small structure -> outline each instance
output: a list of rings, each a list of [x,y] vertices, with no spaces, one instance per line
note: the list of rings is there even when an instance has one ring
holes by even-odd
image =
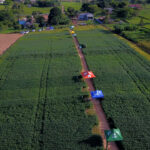
[[[54,27],[52,26],[48,27],[47,26],[46,30],[54,30]]]
[[[140,4],[132,4],[128,6],[131,8],[140,9],[138,10],[142,9],[142,5]]]
[[[26,21],[24,20],[19,20],[19,24],[21,25],[25,25],[26,23]]]
[[[78,16],[78,20],[81,21],[93,20],[94,18],[93,14],[89,13],[82,13]]]
[[[78,35],[76,34],[72,34],[73,37],[76,37]]]
[[[74,26],[70,26],[70,29],[73,30],[74,28]]]
[[[6,0],[0,0],[0,4],[3,4],[5,1]]]
[[[95,99],[100,98],[102,98],[103,100],[104,96],[101,90],[97,90],[95,91],[91,91],[90,94],[91,92],[91,97]]]
[[[43,14],[39,15],[42,16],[47,23],[48,19],[49,14]]]
[[[106,150],[108,150],[108,142],[121,141],[123,140],[123,137],[120,131],[121,130],[117,128],[117,129],[108,130],[104,130],[105,135],[106,139],[106,143],[107,141],[106,146]]]
[[[71,34],[75,34],[75,31],[71,31]]]
[[[81,72],[81,74],[84,79],[88,79],[96,77],[93,73],[92,71],[84,71],[86,72]]]

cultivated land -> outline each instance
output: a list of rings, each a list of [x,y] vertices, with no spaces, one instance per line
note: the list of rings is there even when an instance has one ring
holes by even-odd
[[[126,150],[145,150],[150,149],[149,143],[150,139],[150,135],[149,131],[150,127],[150,118],[149,120],[150,112],[150,62],[148,61],[131,48],[123,41],[114,36],[108,31],[102,29],[84,30],[77,31],[78,38],[81,44],[86,44],[87,48],[84,49],[84,53],[89,67],[94,73],[96,77],[94,81],[96,89],[100,89],[103,91],[105,98],[102,102],[102,104],[108,120],[110,122],[111,128],[120,128],[124,138],[123,142],[119,142],[118,144],[121,150],[125,149]]]
[[[57,150],[71,149],[72,150],[96,150],[97,148],[101,149],[102,145],[100,136],[96,135],[92,135],[92,129],[95,124],[96,126],[96,118],[93,116],[89,116],[85,113],[86,109],[90,106],[90,102],[84,102],[81,97],[86,93],[81,91],[82,86],[85,86],[83,82],[79,82],[76,77],[80,75],[81,65],[72,41],[72,39],[68,31],[61,32],[34,33],[26,35],[19,40],[0,57],[0,125],[1,132],[0,137],[0,149],[5,149],[9,150],[16,149],[20,149],[24,150],[29,149],[41,149],[46,150],[50,149]]]
[[[68,7],[72,7],[77,10],[81,10],[80,9],[82,5],[82,3],[78,2],[61,2],[61,5],[63,5],[66,11]]]
[[[0,34],[0,55],[2,55],[3,54],[6,49],[7,51],[7,47],[8,49],[16,40],[22,36],[21,34]]]

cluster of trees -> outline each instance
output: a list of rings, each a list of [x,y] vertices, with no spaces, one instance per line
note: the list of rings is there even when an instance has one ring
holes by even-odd
[[[95,12],[99,11],[99,9],[98,5],[94,4],[86,3],[84,3],[81,8],[81,11],[86,11],[91,13],[95,13]]]
[[[105,8],[112,8],[114,9],[112,15],[110,15],[114,18],[125,18],[123,19],[129,18],[136,15],[138,10],[131,8],[128,7],[129,3],[129,1],[123,0],[125,1],[109,0],[97,0],[97,4],[88,3],[84,3],[81,8],[81,11],[84,11],[92,13],[101,12],[101,15],[106,15],[106,17],[109,13],[110,12],[104,9]]]
[[[69,22],[69,18],[65,15],[63,15],[61,11],[58,7],[55,7],[51,9],[50,12],[49,16],[48,17],[48,24],[55,25],[60,25],[58,24],[63,25],[70,23]]]
[[[35,3],[31,3],[32,6],[37,7],[54,7],[60,5],[60,2],[57,0],[39,0]]]
[[[73,17],[77,12],[73,9],[72,8],[68,8],[67,13],[67,15],[62,14],[61,10],[57,7],[53,7],[50,11],[48,18],[48,20],[47,22],[43,16],[42,16],[40,12],[33,12],[32,14],[34,18],[34,22],[33,24],[33,20],[31,16],[27,16],[27,20],[28,24],[27,23],[26,28],[31,28],[43,27],[49,25],[62,25],[69,24],[70,20],[69,17]],[[11,9],[0,10],[0,30],[8,28],[20,29],[22,28],[23,30],[24,26],[23,25],[19,25],[18,20],[20,17],[20,11],[23,11],[21,5],[18,4],[16,5],[17,4],[13,5]]]

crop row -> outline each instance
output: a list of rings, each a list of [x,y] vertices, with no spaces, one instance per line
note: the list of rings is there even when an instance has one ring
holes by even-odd
[[[80,43],[84,44],[88,47],[83,50],[86,57],[87,62],[89,66],[90,70],[92,70],[96,76],[94,80],[95,85],[96,89],[100,89],[103,91],[105,98],[102,102],[102,104],[108,120],[110,124],[111,128],[120,128],[124,139],[122,142],[117,143],[121,149],[130,150],[135,150],[140,149],[145,150],[150,148],[149,142],[150,138],[149,139],[150,135],[147,131],[149,130],[150,122],[149,118],[150,112],[150,100],[149,98],[150,94],[149,90],[150,84],[150,62],[148,61],[137,53],[124,42],[117,38],[109,32],[101,29],[94,29],[96,30],[77,31],[77,33]]]

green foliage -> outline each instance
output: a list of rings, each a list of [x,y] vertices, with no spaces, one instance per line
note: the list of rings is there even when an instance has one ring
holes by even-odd
[[[83,5],[82,3],[81,11],[85,11],[91,13],[95,13],[99,11],[99,9],[97,5],[90,4],[88,3],[84,3]]]
[[[43,16],[37,16],[36,19],[36,23],[40,24],[39,25],[39,27],[43,27],[46,23],[46,22]]]
[[[12,11],[8,10],[0,10],[0,21],[1,25],[8,27],[12,27],[14,22],[16,22],[16,19]]]
[[[100,29],[96,29],[94,30],[80,31],[76,31],[78,38],[81,43],[87,43],[87,47],[84,52],[90,70],[92,70],[96,76],[96,78],[94,78],[94,82],[96,89],[101,89],[104,94],[104,99],[102,102],[103,108],[110,123],[112,128],[119,128],[124,138],[120,145],[119,149],[124,149],[133,150],[140,149],[145,150],[149,149],[150,133],[148,132],[150,124],[149,116],[150,114],[150,66],[150,62],[148,61],[130,47],[123,41],[114,36],[113,34],[108,31]]]
[[[105,6],[107,5],[105,0],[98,0],[98,7],[103,8],[107,7]]]
[[[63,15],[62,16],[61,10],[57,7],[55,7],[51,9],[50,12],[49,16],[48,17],[48,24],[53,25],[60,25],[58,24],[63,25],[68,24],[70,21],[67,16]]]
[[[71,7],[78,11],[80,10],[82,3],[78,2],[72,2],[68,1],[70,2],[61,2],[61,5],[63,5],[65,9],[66,11],[68,7]]]
[[[77,11],[72,7],[68,7],[66,13],[68,17],[72,18],[76,16],[78,12],[79,11]]]
[[[119,34],[123,32],[121,31],[133,31],[137,30],[138,26],[133,24],[116,24],[118,25],[114,25],[114,31],[115,33],[119,33]]]
[[[136,16],[136,10],[135,10],[132,8],[118,8],[117,10],[116,8],[114,12],[113,12],[116,17],[119,18],[125,19],[130,18],[134,16]]]
[[[101,141],[99,136],[94,141],[99,143],[92,145],[92,136],[91,132],[93,126],[96,122],[96,118],[85,114],[85,111],[89,102],[83,102],[79,97],[86,93],[81,93],[81,87],[85,86],[84,82],[74,82],[71,77],[80,75],[81,65],[71,37],[68,31],[58,32],[54,30],[54,31],[42,33],[31,33],[23,37],[9,49],[4,55],[0,57],[0,93],[1,97],[0,104],[1,107],[0,112],[0,128],[1,132],[0,137],[0,149],[5,149],[9,150],[16,149],[28,150],[41,149],[58,149],[63,150],[68,149],[77,150],[96,150],[101,148],[102,141]]]
[[[90,4],[88,3],[83,3],[81,9],[81,11],[87,11]]]
[[[20,30],[21,29],[21,25],[18,24],[18,22],[14,22],[13,24],[13,28],[16,30]]]
[[[48,23],[54,25],[58,25],[60,21],[61,17],[62,13],[61,15],[61,10],[57,7],[55,7],[51,9],[50,12],[49,16],[48,17]]]
[[[70,23],[70,19],[65,15],[62,15],[62,16],[59,23],[61,25],[66,25]]]

